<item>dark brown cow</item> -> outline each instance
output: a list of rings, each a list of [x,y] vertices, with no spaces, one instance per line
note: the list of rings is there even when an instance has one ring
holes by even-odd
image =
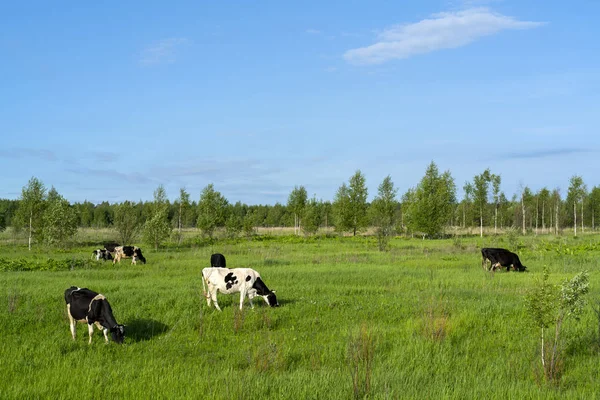
[[[481,248],[482,260],[482,267],[487,270],[495,271],[497,268],[506,267],[507,271],[509,271],[511,267],[516,271],[525,271],[526,267],[521,262],[517,254],[502,248]],[[489,260],[491,264],[489,268],[487,266],[487,261]]]

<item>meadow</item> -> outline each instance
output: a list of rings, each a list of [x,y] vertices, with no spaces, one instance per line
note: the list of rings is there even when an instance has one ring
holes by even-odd
[[[499,236],[428,240],[394,237],[388,252],[379,252],[375,237],[302,237],[266,235],[249,240],[187,241],[185,246],[168,245],[158,251],[143,246],[148,264],[132,265],[128,259],[119,264],[88,261],[92,250],[112,233],[102,232],[65,251],[36,246],[30,253],[24,245],[5,237],[0,246],[0,261],[7,265],[23,259],[51,266],[45,270],[0,271],[0,399],[48,398],[81,399],[113,398],[282,399],[316,399],[507,398],[534,399],[595,398],[600,377],[598,320],[592,308],[600,300],[599,236]],[[540,280],[544,266],[550,273],[550,281],[557,284],[583,270],[590,271],[589,303],[580,321],[565,321],[560,382],[553,384],[545,382],[539,366],[539,332],[526,311],[524,294]],[[228,267],[250,267],[259,271],[269,288],[277,291],[280,308],[270,308],[258,297],[254,309],[237,310],[238,296],[218,295],[223,313],[208,307],[202,294],[201,269],[208,266],[211,253],[220,252],[226,256]],[[98,330],[89,346],[86,326],[78,324],[76,342],[71,338],[63,293],[71,285],[86,287],[107,295],[118,322],[126,325],[126,344],[105,343]],[[480,247],[516,248],[528,272],[485,272],[481,266]]]

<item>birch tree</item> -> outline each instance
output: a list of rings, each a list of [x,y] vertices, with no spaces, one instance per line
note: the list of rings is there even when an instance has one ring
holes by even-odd
[[[36,235],[40,235],[42,233],[43,221],[42,219],[45,206],[46,194],[46,190],[44,185],[40,180],[33,176],[28,182],[27,186],[23,187],[18,209],[17,210],[17,219],[20,226],[28,226],[28,249],[31,250],[32,240]]]

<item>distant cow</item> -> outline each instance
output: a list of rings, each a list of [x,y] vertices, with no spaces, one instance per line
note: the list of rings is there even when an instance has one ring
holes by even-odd
[[[242,310],[245,297],[247,296],[249,300],[251,308],[253,308],[252,299],[258,295],[262,297],[269,306],[274,307],[278,307],[279,305],[274,291],[269,290],[262,280],[258,272],[249,268],[238,268],[234,269],[222,268],[211,268],[202,269],[202,278],[204,292],[209,308],[211,305],[211,299],[218,311],[222,311],[217,302],[217,292],[228,294],[240,293],[240,310]]]
[[[507,271],[509,271],[511,267],[517,271],[525,271],[526,267],[520,262],[518,255],[508,250],[500,248],[482,248],[481,252],[482,254],[482,265],[484,269],[493,271],[497,268],[506,267]],[[491,264],[489,270],[487,267],[487,261],[489,260]]]
[[[120,246],[121,245],[116,242],[108,242],[104,243],[104,248],[110,252],[110,253],[114,253],[116,247]]]
[[[225,256],[219,253],[216,253],[211,255],[211,267],[224,268],[226,268],[226,261]]]
[[[102,260],[106,261],[114,259],[113,258],[110,252],[106,249],[97,249],[92,252],[92,258],[96,258],[96,261]]]
[[[142,253],[141,248],[134,246],[119,246],[115,248],[115,253],[113,263],[120,262],[121,259],[126,258],[132,258],[132,264],[136,264],[138,260],[142,261],[145,265],[146,260]]]
[[[111,307],[108,301],[104,296],[86,288],[80,288],[73,286],[65,291],[64,295],[67,306],[67,312],[69,317],[71,333],[74,341],[76,337],[76,322],[88,323],[89,342],[91,345],[94,323],[98,329],[103,331],[106,343],[108,343],[108,332],[110,331],[112,340],[118,343],[122,343],[124,339],[124,326],[117,323],[113,315]]]

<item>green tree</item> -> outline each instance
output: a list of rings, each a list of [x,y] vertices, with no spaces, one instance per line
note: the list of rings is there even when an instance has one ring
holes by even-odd
[[[565,280],[560,287],[548,283],[549,271],[544,267],[542,280],[532,289],[528,291],[525,298],[528,312],[536,327],[541,329],[541,362],[545,377],[550,381],[558,380],[560,371],[557,367],[560,357],[560,342],[563,322],[570,316],[578,321],[585,305],[584,295],[589,292],[589,276],[587,271],[582,271],[570,280]],[[554,334],[549,343],[546,341],[547,337],[545,330],[554,326]]]
[[[541,220],[542,232],[545,233],[546,227],[546,223],[549,219],[547,218],[549,210],[551,212],[549,205],[550,201],[550,191],[545,187],[540,189],[536,195],[537,200],[538,204],[537,205],[539,210],[541,208],[540,212]],[[536,224],[537,227],[537,221]]]
[[[17,224],[20,226],[28,226],[28,248],[31,250],[32,239],[37,236],[42,234],[43,220],[43,215],[46,203],[46,190],[44,185],[39,179],[32,177],[26,186],[22,188],[22,192],[18,209],[17,210]]]
[[[473,182],[473,187],[474,203],[477,209],[479,216],[480,233],[480,237],[484,236],[483,235],[483,225],[484,217],[488,201],[489,186],[492,180],[492,175],[489,169],[486,169],[483,173],[474,177]]]
[[[198,214],[197,227],[202,230],[203,234],[207,235],[212,238],[213,235],[216,228],[224,225],[227,217],[228,202],[220,192],[214,190],[213,184],[209,184],[203,189],[198,206]]]
[[[469,227],[471,227],[470,206],[472,202],[474,190],[473,185],[469,182],[465,182],[463,187],[464,193],[464,198],[462,202],[463,218],[463,228],[466,228],[467,214],[469,215]]]
[[[497,234],[498,217],[498,213],[500,208],[501,196],[500,188],[501,182],[501,176],[493,174],[491,176],[492,190],[492,194],[494,205],[494,234]]]
[[[367,212],[368,208],[367,200],[368,192],[365,178],[361,171],[357,170],[354,175],[350,178],[348,185],[344,183],[338,190],[334,199],[333,210],[336,221],[336,231],[342,232],[347,231],[352,231],[354,237],[360,231],[366,227],[368,223],[368,216]]]
[[[387,249],[389,244],[389,238],[393,233],[396,222],[396,212],[398,203],[396,199],[397,188],[396,190],[390,176],[388,175],[378,187],[378,194],[373,201],[370,208],[373,222],[377,234],[379,250],[383,251]]]
[[[298,234],[300,229],[301,223],[302,215],[307,203],[307,192],[304,186],[295,186],[288,198],[287,208],[294,214],[294,234]]]
[[[570,179],[570,183],[569,187],[566,201],[569,206],[572,205],[573,207],[573,220],[574,236],[577,236],[577,204],[581,203],[581,220],[583,223],[583,201],[586,195],[587,191],[586,185],[584,184],[583,179],[579,176],[572,176]]]
[[[140,222],[134,203],[125,200],[123,203],[118,204],[115,208],[114,227],[119,235],[122,244],[126,245],[131,244],[137,235],[140,226]]]
[[[591,216],[591,225],[593,230],[595,230],[595,226],[596,216],[600,210],[600,186],[594,186],[590,192],[588,202],[589,212]]]
[[[426,235],[431,237],[436,235],[442,233],[444,228],[452,218],[453,208],[456,201],[456,191],[454,180],[448,170],[440,175],[437,167],[435,163],[431,162],[426,171],[424,176],[415,190],[409,205],[408,218],[408,226],[414,232],[421,232]]]
[[[73,238],[77,232],[78,228],[78,218],[76,210],[72,207],[66,199],[59,195],[53,186],[48,193],[47,207],[44,212],[43,219],[42,237],[47,244],[65,246],[69,240]]]
[[[156,251],[162,242],[170,236],[171,228],[168,218],[168,212],[169,206],[166,192],[162,184],[154,192],[154,201],[150,207],[150,216],[147,218],[143,228],[145,242],[152,244]]]
[[[341,233],[348,230],[351,225],[351,217],[349,189],[345,182],[338,189],[335,195],[333,204],[332,205],[332,209],[334,217],[335,231]]]
[[[177,202],[177,219],[178,239],[178,243],[181,244],[182,238],[182,229],[186,222],[190,209],[190,197],[189,193],[184,188],[180,188],[180,194],[179,198]]]
[[[316,234],[322,222],[322,201],[318,201],[315,196],[307,202],[303,212],[304,217],[303,218],[302,229],[305,234],[309,235]]]

